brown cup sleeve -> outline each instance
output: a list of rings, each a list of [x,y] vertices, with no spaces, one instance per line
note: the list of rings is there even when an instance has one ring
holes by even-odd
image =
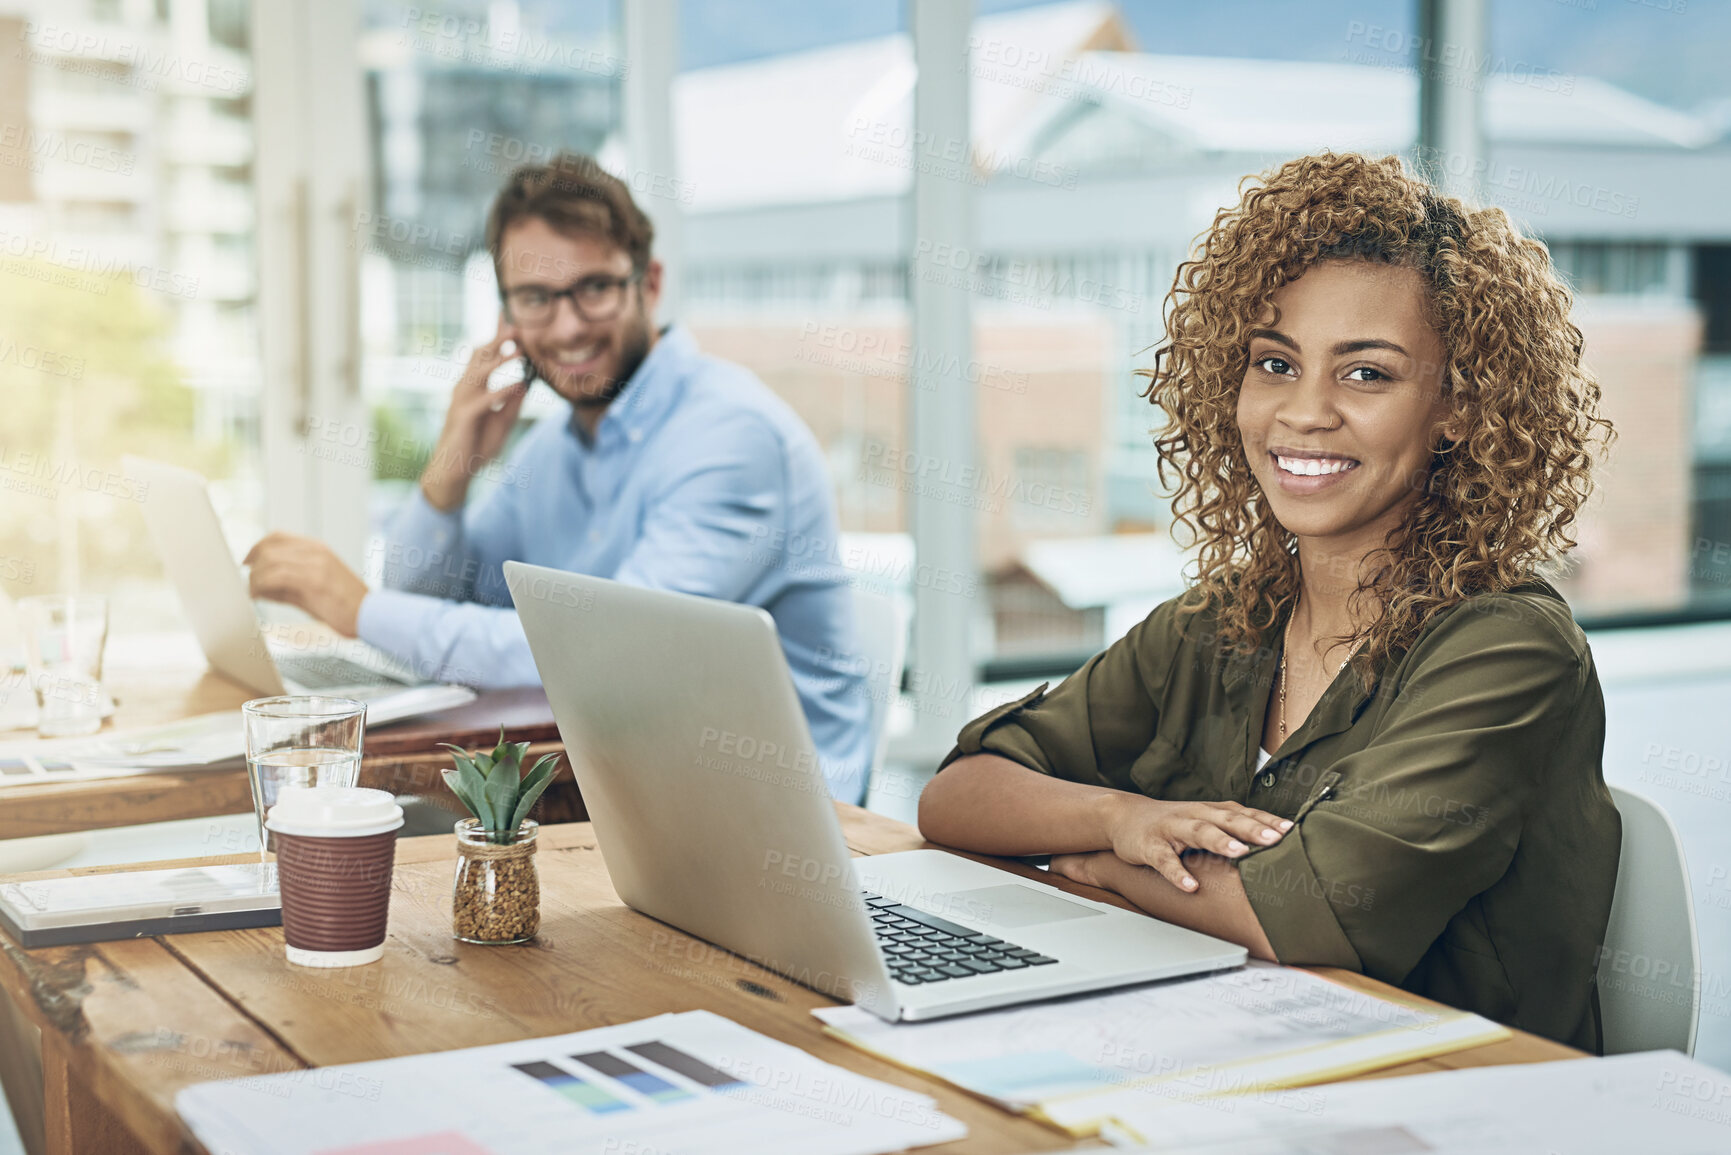
[[[300,949],[324,952],[364,950],[382,943],[386,934],[397,831],[357,837],[321,837],[275,833],[277,841],[277,873],[282,904],[284,934],[288,945]]]

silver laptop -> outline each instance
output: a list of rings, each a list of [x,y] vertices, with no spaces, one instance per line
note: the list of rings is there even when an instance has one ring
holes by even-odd
[[[641,588],[509,561],[503,567],[615,888],[630,907],[889,1020],[916,1020],[1237,966],[1247,960],[1245,948],[1112,906],[1089,901],[954,854],[931,849],[851,858],[770,615],[755,607]]]
[[[224,537],[204,478],[195,472],[160,462],[129,456],[122,459],[125,472],[147,486],[142,506],[152,540],[211,667],[261,695],[312,693],[351,697],[383,707],[412,687],[431,685],[405,664],[372,647],[351,639],[334,639],[321,628],[304,630],[304,638],[268,639],[262,628],[245,579]]]

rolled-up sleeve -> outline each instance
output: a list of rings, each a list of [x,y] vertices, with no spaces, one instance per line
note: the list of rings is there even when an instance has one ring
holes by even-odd
[[[1588,679],[1586,658],[1550,624],[1530,617],[1518,622],[1478,609],[1453,613],[1416,644],[1405,685],[1389,688],[1395,698],[1370,744],[1324,767],[1292,830],[1276,846],[1254,849],[1239,865],[1246,894],[1281,963],[1340,966],[1397,984],[1411,971],[1454,916],[1507,872],[1521,838],[1524,816],[1538,798],[1540,768],[1581,704]]]
[[[1148,747],[1159,723],[1158,694],[1168,670],[1174,643],[1173,603],[1166,603],[1049,693],[1045,685],[1022,698],[997,707],[967,724],[939,769],[966,754],[993,753],[1042,773],[1092,785],[1128,788],[1128,769]]]
[[[994,753],[1046,774],[1054,773],[1049,759],[1025,727],[1015,724],[1016,717],[1043,698],[1049,686],[1049,681],[1028,694],[995,707],[967,724],[959,733],[956,745],[940,764],[940,770],[959,757],[981,753]]]

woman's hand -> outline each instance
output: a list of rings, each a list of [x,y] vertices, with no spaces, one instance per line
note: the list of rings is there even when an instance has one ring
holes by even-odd
[[[1049,873],[1086,885],[1100,887],[1104,886],[1095,873],[1093,867],[1095,862],[1105,856],[1115,857],[1111,851],[1093,851],[1093,852],[1052,855],[1048,865]]]
[[[1274,845],[1293,826],[1290,820],[1234,802],[1168,802],[1125,793],[1112,812],[1106,828],[1112,843],[1111,852],[1129,864],[1151,867],[1182,891],[1194,892],[1200,884],[1184,867],[1180,857],[1188,851],[1206,851],[1233,860],[1249,852],[1252,846]],[[1065,875],[1087,883],[1092,876],[1085,863],[1065,863]],[[1072,868],[1090,877],[1081,879],[1067,872]],[[1057,857],[1053,858],[1052,869],[1059,869]],[[1084,855],[1059,857],[1089,858]]]

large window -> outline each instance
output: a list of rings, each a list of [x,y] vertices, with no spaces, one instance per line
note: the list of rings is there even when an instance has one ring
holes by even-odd
[[[244,0],[171,0],[151,5],[42,0],[0,14],[0,315],[0,590],[13,596],[79,590],[109,595],[116,631],[176,627],[181,616],[138,515],[139,490],[120,470],[124,452],[167,459],[204,471],[232,539],[249,543],[261,528],[257,424],[260,370],[255,314],[252,93],[248,8]]]
[[[909,193],[914,175],[965,184],[974,202],[973,242],[940,267],[973,295],[973,358],[956,371],[974,388],[981,488],[975,521],[985,594],[968,607],[985,648],[1023,649],[992,600],[1000,582],[1027,582],[1032,547],[1085,550],[1095,538],[1169,534],[1170,510],[1156,480],[1150,430],[1163,419],[1140,393],[1176,267],[1245,174],[1320,147],[1414,154],[1419,41],[1406,2],[1367,0],[1340,22],[1223,56],[1216,15],[1156,27],[1146,8],[981,0],[967,68],[975,124],[967,141],[920,140],[912,126],[913,67],[903,5],[885,0],[784,20],[706,0],[677,5],[682,70],[672,85],[673,159],[668,173],[629,173],[644,198],[685,218],[669,252],[680,292],[672,312],[709,348],[753,368],[807,420],[827,453],[845,531],[908,536],[908,492],[893,468],[911,449],[906,391],[921,365],[911,343]],[[238,546],[261,530],[260,389],[252,9],[244,0],[25,4],[0,29],[18,64],[0,75],[0,363],[8,404],[0,549],[11,594],[96,581],[173,617],[135,511],[122,496],[63,479],[116,469],[120,443],[205,470]],[[1576,297],[1589,360],[1623,435],[1580,529],[1581,549],[1559,580],[1584,615],[1700,610],[1726,592],[1718,574],[1723,475],[1731,460],[1731,251],[1710,200],[1681,192],[1721,185],[1730,168],[1709,103],[1714,79],[1687,63],[1656,72],[1636,59],[1591,63],[1509,6],[1495,4],[1480,101],[1482,154],[1425,160],[1544,241]],[[367,184],[344,200],[358,304],[363,424],[344,438],[372,446],[373,526],[401,500],[435,441],[451,386],[499,308],[481,233],[488,203],[513,167],[567,149],[593,153],[621,173],[631,167],[622,126],[629,61],[617,0],[456,0],[438,7],[372,0],[322,0],[320,10],[350,16]],[[1642,43],[1688,37],[1692,12],[1559,6],[1553,17]],[[1122,596],[1137,602],[1176,577],[1160,573]],[[558,411],[550,392],[535,391],[526,419]],[[276,335],[292,354],[306,334]],[[273,285],[300,274],[279,262]]]

